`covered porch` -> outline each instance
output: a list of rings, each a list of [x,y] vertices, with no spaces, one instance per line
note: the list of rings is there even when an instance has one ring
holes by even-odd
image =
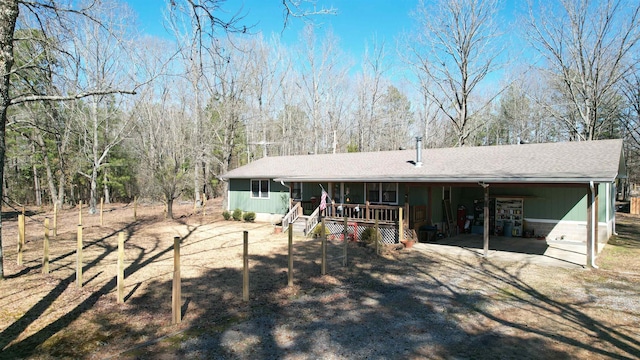
[[[417,241],[417,234],[409,228],[408,215],[409,205],[399,206],[372,204],[368,202],[361,204],[337,204],[333,201],[323,206],[319,204],[310,214],[307,209],[309,202],[299,201],[292,201],[291,210],[284,216],[282,224],[284,229],[293,226],[298,229],[305,235],[309,235],[318,224],[320,219],[324,219],[327,226],[331,233],[342,233],[346,221],[347,230],[354,239],[358,239],[365,228],[377,226],[383,237],[383,242],[390,244],[397,243],[405,239],[412,239]]]

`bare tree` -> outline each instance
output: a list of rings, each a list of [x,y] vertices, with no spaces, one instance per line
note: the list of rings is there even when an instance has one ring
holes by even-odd
[[[150,92],[154,89],[147,89],[142,95],[145,99],[136,108],[135,116],[136,122],[136,140],[133,144],[140,160],[139,172],[142,191],[146,194],[153,196],[160,195],[166,203],[168,217],[173,218],[173,204],[190,182],[193,173],[189,165],[192,160],[193,153],[190,144],[192,133],[192,124],[186,109],[177,105],[186,98],[186,92],[182,90],[182,96],[178,95],[181,89],[187,89],[188,84],[164,79],[163,83],[166,87],[162,91],[162,97],[156,102],[152,101]]]
[[[338,130],[337,125],[341,117],[343,101],[347,100],[344,95],[345,78],[350,65],[338,47],[338,39],[331,33],[327,34],[318,48],[314,28],[307,25],[302,36],[303,45],[300,51],[303,60],[299,68],[300,76],[298,86],[301,92],[301,104],[309,119],[309,134],[303,136],[311,142],[308,149],[315,153],[325,152],[332,148],[333,140],[333,132]]]
[[[89,4],[85,7],[77,4],[66,7],[50,1],[37,1],[7,0],[0,2],[0,72],[1,76],[0,85],[0,179],[3,177],[6,148],[5,135],[7,120],[7,111],[9,106],[32,101],[58,101],[78,99],[92,95],[115,93],[134,93],[130,90],[107,88],[96,88],[81,90],[74,89],[62,95],[42,93],[38,91],[27,92],[16,94],[12,92],[11,78],[13,73],[19,70],[15,68],[14,43],[16,30],[21,9],[25,11],[26,15],[36,19],[42,33],[49,39],[55,39],[59,34],[51,31],[50,23],[60,25],[56,28],[72,28],[72,20],[81,17],[87,17],[91,19],[90,10],[93,4]],[[4,278],[3,264],[2,243],[0,236],[0,279]],[[55,40],[47,44],[52,46],[59,45]],[[0,187],[0,198],[4,198],[3,194],[4,188]]]
[[[381,115],[381,109],[380,102],[384,95],[384,87],[388,85],[384,76],[390,69],[386,59],[387,53],[384,42],[377,43],[375,40],[371,50],[367,47],[363,59],[360,72],[356,78],[357,100],[355,114],[355,126],[356,146],[358,151],[370,151],[374,149],[376,142],[374,139],[378,131],[379,118]]]
[[[486,101],[473,104],[474,94],[479,91],[479,85],[492,72],[497,69],[497,58],[502,50],[496,46],[499,33],[495,19],[498,8],[497,0],[484,1],[478,0],[441,0],[427,6],[422,0],[416,12],[420,27],[410,47],[414,64],[424,76],[422,90],[451,122],[457,138],[457,145],[463,146],[473,130],[471,124],[475,114],[485,110],[494,98],[490,96]]]
[[[136,39],[129,25],[133,23],[131,13],[125,8],[118,7],[116,3],[103,3],[105,4],[92,10],[92,19],[84,18],[77,23],[73,47],[75,53],[74,60],[76,64],[74,77],[77,87],[86,89],[105,88],[123,88],[128,84],[135,83],[135,77],[128,74],[134,69],[132,55]],[[82,149],[89,169],[80,173],[87,178],[90,184],[89,214],[95,214],[98,196],[98,176],[106,170],[111,150],[120,143],[129,132],[131,119],[126,116],[123,105],[124,98],[111,94],[89,95],[87,107],[78,107],[81,112],[78,117],[79,132],[85,134],[82,138],[83,144]],[[103,24],[109,24],[108,30]]]
[[[548,75],[551,87],[558,92],[556,116],[576,139],[595,140],[612,119],[612,114],[618,111],[615,104],[617,100],[617,86],[623,78],[630,73],[639,60],[637,55],[640,38],[640,3],[633,1],[616,0],[596,1],[582,0],[578,1],[560,0],[558,5],[530,7],[528,35],[531,42],[546,61],[543,66]]]

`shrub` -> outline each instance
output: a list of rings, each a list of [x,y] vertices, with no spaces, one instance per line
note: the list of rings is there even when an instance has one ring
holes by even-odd
[[[240,221],[242,218],[242,210],[238,208],[237,208],[233,211],[232,216],[235,221]]]
[[[243,218],[245,222],[254,222],[256,216],[255,212],[246,212],[245,214],[244,212]]]
[[[223,211],[222,215],[225,220],[230,220],[232,215],[231,214],[229,211],[225,210],[226,211]]]
[[[382,236],[380,232],[376,232],[374,227],[368,227],[366,228],[365,228],[361,236],[361,241],[367,244],[375,244],[376,241],[380,241],[382,240]]]
[[[320,223],[319,222],[313,230],[312,233],[314,237],[318,237],[321,235],[322,231],[322,224]],[[325,225],[324,230],[325,235],[329,235],[330,233],[330,232],[329,228]]]

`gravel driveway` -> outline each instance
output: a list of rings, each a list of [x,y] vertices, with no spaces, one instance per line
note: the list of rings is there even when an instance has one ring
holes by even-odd
[[[335,265],[328,276],[299,280],[306,285],[286,303],[254,305],[247,319],[237,319],[214,329],[201,329],[183,334],[178,345],[172,348],[151,346],[142,353],[137,352],[135,358],[179,357],[199,359],[417,359],[478,359],[515,358],[519,359],[606,358],[633,358],[640,354],[640,298],[637,288],[638,275],[625,276],[581,269],[556,268],[523,262],[503,262],[499,259],[484,260],[473,252],[450,254],[406,250],[377,257],[368,249],[352,248],[349,267],[345,269]]]

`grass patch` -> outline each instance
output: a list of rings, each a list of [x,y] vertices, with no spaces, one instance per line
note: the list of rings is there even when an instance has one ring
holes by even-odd
[[[616,218],[617,220],[616,229],[619,235],[614,235],[609,241],[598,257],[598,265],[601,269],[624,272],[640,273],[640,263],[636,260],[640,258],[640,238],[636,235],[640,233],[640,216],[632,215],[622,213],[618,213]]]

